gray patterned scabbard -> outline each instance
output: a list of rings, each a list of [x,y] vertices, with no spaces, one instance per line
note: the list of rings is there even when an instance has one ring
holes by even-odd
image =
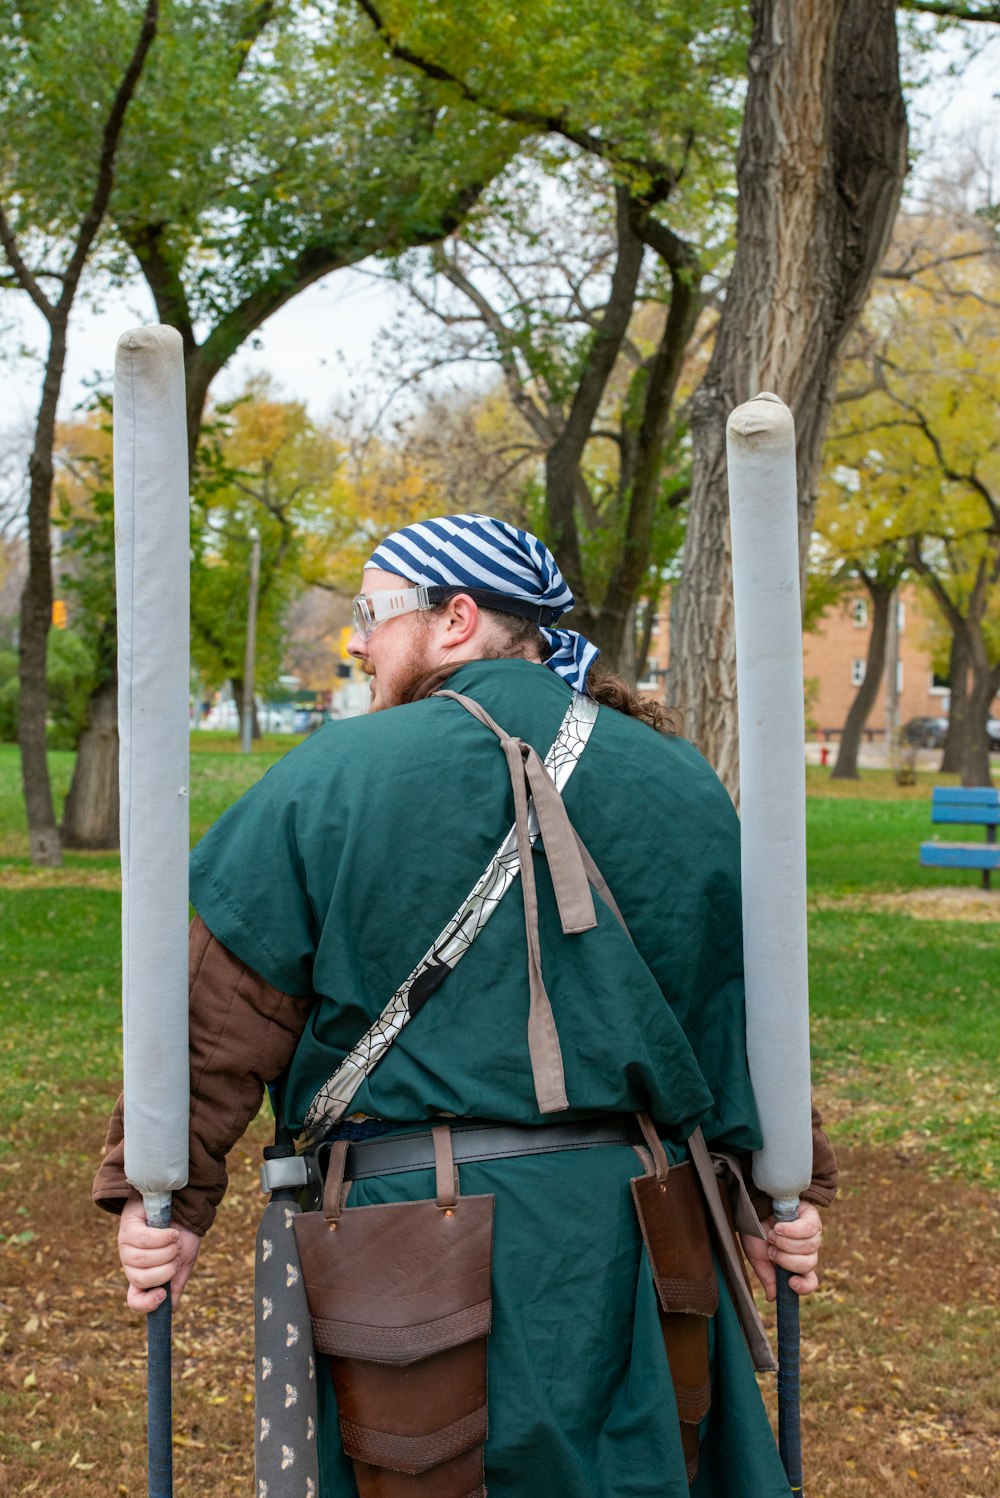
[[[257,1238],[255,1269],[255,1450],[256,1498],[319,1498],[316,1371],[311,1321],[293,1225],[298,1204],[272,1200],[265,1208]]]
[[[514,826],[509,832],[465,901],[401,986],[396,990],[376,1021],[317,1094],[306,1115],[300,1147],[316,1141],[326,1128],[342,1117],[359,1088],[411,1018],[410,995],[416,981],[435,969],[453,969],[485,926],[521,871]],[[575,693],[554,741],[543,762],[558,791],[562,793],[583,752],[597,718],[598,706],[591,698]],[[533,801],[529,803],[529,832],[532,845],[538,840],[539,829]]]

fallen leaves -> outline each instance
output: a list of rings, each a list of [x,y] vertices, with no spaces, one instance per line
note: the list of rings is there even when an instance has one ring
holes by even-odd
[[[843,1199],[825,1219],[824,1274],[820,1291],[803,1306],[803,1433],[810,1498],[870,1498],[875,1482],[881,1498],[949,1493],[961,1498],[995,1498],[1000,1489],[1000,1399],[994,1353],[998,1297],[996,1196],[957,1179],[932,1180],[917,1157],[902,1151],[852,1148],[843,1152]],[[88,1199],[88,1175],[100,1147],[101,1125],[97,1121],[65,1166],[46,1182],[44,1162],[60,1147],[59,1136],[25,1142],[12,1175],[40,1243],[0,1245],[0,1452],[10,1492],[64,1498],[140,1498],[145,1492],[145,1340],[142,1323],[127,1312],[114,1249],[114,1221],[97,1215]],[[251,1284],[252,1242],[261,1203],[255,1179],[256,1151],[268,1138],[259,1123],[252,1141],[234,1153],[231,1190],[174,1322],[175,1473],[184,1498],[212,1498],[251,1490],[253,1414]],[[773,1411],[774,1380],[763,1380],[765,1397]]]

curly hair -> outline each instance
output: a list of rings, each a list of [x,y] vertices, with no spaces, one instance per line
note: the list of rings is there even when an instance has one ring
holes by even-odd
[[[653,698],[641,695],[626,680],[603,665],[597,664],[589,671],[587,679],[587,693],[601,705],[607,706],[645,723],[658,732],[671,736],[679,735],[681,726],[680,714]],[[544,661],[550,648],[533,622],[497,611],[481,609],[495,625],[504,642],[503,655],[524,656]]]

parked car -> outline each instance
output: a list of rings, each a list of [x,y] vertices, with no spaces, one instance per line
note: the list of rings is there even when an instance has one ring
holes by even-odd
[[[993,718],[988,720],[987,725],[987,731],[990,743],[991,749],[1000,750],[1000,718]]]
[[[944,717],[919,716],[909,720],[902,729],[902,737],[905,742],[918,747],[935,749],[943,747],[948,728],[948,719]]]

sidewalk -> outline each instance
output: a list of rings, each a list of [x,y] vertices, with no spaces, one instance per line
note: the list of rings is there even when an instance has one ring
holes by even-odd
[[[883,741],[876,740],[872,742],[863,741],[858,754],[858,767],[862,769],[890,769],[887,759],[886,746]],[[821,765],[823,761],[823,750],[827,753],[826,766],[832,770],[835,764],[839,747],[839,740],[826,743],[815,741],[806,741],[806,764]],[[937,770],[940,766],[943,751],[939,749],[921,749],[916,750],[914,765],[921,770]]]

